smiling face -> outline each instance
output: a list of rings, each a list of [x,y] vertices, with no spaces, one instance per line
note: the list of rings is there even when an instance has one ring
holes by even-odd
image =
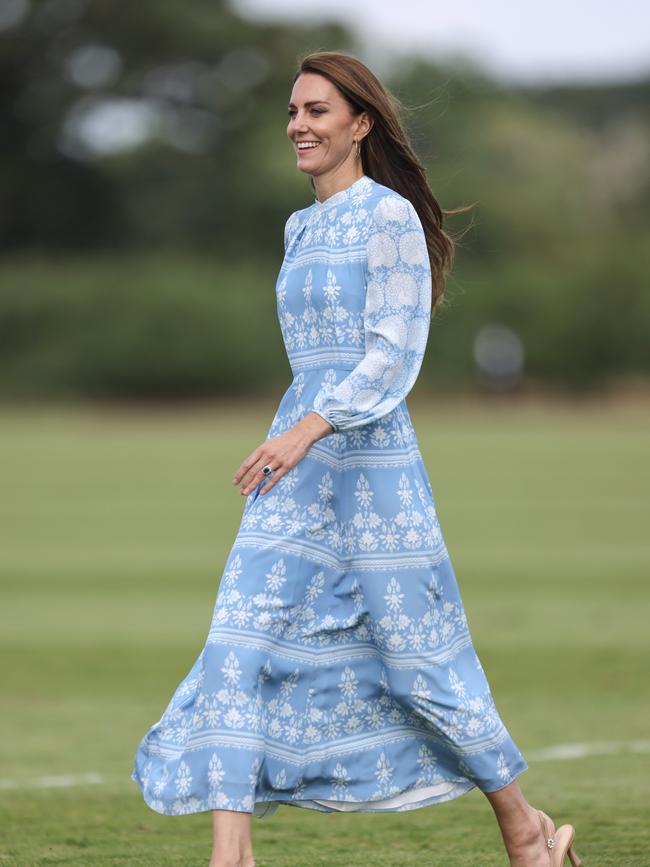
[[[367,113],[363,112],[357,116],[353,114],[349,105],[335,85],[323,76],[315,73],[302,73],[295,81],[288,106],[289,118],[287,133],[293,144],[300,170],[315,176],[335,171],[346,164],[351,167],[355,165],[356,151],[354,140],[361,140],[371,127]]]

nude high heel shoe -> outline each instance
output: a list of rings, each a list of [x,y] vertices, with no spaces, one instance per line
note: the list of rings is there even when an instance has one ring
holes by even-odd
[[[575,828],[569,824],[565,824],[556,829],[550,819],[542,811],[538,810],[542,830],[549,852],[551,867],[563,867],[567,854],[573,867],[580,867],[583,863],[572,846],[575,835]],[[547,820],[550,824],[550,832]]]

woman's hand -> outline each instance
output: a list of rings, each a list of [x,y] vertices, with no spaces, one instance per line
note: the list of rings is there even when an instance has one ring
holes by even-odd
[[[247,495],[266,477],[262,471],[263,466],[269,465],[274,471],[266,485],[259,492],[265,494],[291,469],[303,458],[314,442],[334,432],[332,426],[321,416],[314,412],[309,412],[289,430],[277,436],[268,439],[251,453],[239,467],[233,480],[233,484],[243,483],[239,491],[243,495]]]

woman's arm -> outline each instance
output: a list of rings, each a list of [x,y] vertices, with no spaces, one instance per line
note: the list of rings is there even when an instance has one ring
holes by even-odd
[[[375,205],[367,246],[367,271],[364,322],[366,354],[356,367],[335,386],[325,385],[315,397],[310,411],[319,415],[336,431],[342,431],[368,424],[389,413],[408,393],[416,381],[424,356],[430,324],[432,288],[430,265],[424,232],[415,208],[410,202],[396,195],[386,195]]]

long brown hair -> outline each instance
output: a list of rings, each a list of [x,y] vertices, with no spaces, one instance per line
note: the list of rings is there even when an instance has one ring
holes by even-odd
[[[449,211],[442,209],[433,194],[426,180],[426,171],[410,144],[401,119],[403,108],[402,104],[377,78],[366,65],[354,57],[343,52],[322,50],[307,54],[300,60],[293,84],[302,73],[317,73],[326,78],[337,87],[356,116],[365,110],[373,120],[372,128],[360,143],[363,173],[377,182],[392,189],[411,201],[421,221],[425,235],[432,275],[432,313],[443,299],[447,275],[453,264],[455,248],[454,240],[443,228],[443,218],[468,211],[469,207]]]

